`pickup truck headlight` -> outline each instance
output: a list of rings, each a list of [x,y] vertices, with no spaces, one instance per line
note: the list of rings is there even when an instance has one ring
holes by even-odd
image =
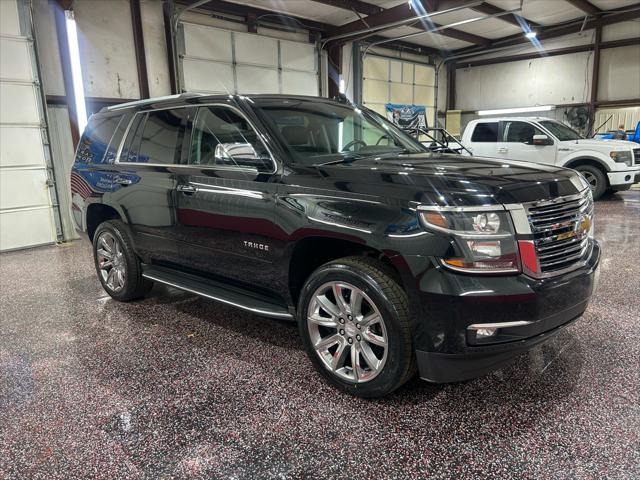
[[[481,210],[476,207],[467,208],[461,207],[446,208],[426,207],[420,213],[421,221],[427,229],[435,230],[448,233],[454,238],[454,255],[439,259],[444,266],[457,271],[473,273],[516,273],[520,271],[517,246],[515,239],[514,229],[508,212],[503,210]]]
[[[628,166],[632,166],[632,155],[631,151],[610,151],[610,156],[614,162],[619,163],[624,163]]]

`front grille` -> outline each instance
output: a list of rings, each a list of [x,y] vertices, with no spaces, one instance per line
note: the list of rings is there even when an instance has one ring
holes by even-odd
[[[593,218],[593,203],[589,190],[585,190],[582,194],[525,204],[525,208],[533,235],[540,268],[541,276],[550,276],[560,274],[579,267],[588,255],[590,247],[589,232]]]
[[[640,165],[640,148],[635,148],[634,150],[633,148],[634,164],[639,165]]]

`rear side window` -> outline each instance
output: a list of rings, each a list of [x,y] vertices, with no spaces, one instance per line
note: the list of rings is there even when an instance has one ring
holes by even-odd
[[[126,146],[120,158],[120,162],[129,162],[168,165],[181,163],[182,151],[187,123],[192,108],[154,111],[140,115],[134,121],[127,140]]]
[[[114,133],[123,119],[123,115],[102,116],[92,116],[85,130],[78,147],[76,161],[87,163],[107,163],[113,161],[118,147],[117,142],[112,142]]]
[[[482,142],[486,143],[491,142],[498,142],[498,124],[496,121],[491,123],[480,123],[476,124],[471,140],[473,142]]]

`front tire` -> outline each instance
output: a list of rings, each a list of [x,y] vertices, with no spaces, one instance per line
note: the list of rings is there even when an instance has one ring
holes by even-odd
[[[140,298],[147,294],[152,287],[154,283],[143,277],[140,261],[132,248],[126,228],[120,220],[110,220],[100,224],[96,230],[93,239],[93,249],[95,266],[98,277],[104,289],[112,298],[123,302]]]
[[[582,174],[590,185],[594,200],[600,199],[608,189],[608,183],[606,175],[599,167],[586,164],[577,166],[575,169]]]
[[[316,369],[334,386],[350,394],[367,398],[381,397],[397,389],[412,377],[416,371],[408,311],[408,296],[394,279],[386,266],[380,262],[362,257],[348,257],[322,265],[307,280],[299,297],[298,318],[300,333],[308,355]]]

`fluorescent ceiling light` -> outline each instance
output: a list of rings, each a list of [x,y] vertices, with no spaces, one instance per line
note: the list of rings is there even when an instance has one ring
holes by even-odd
[[[486,110],[478,111],[477,114],[481,116],[520,113],[532,112],[547,111],[555,109],[555,105],[546,105],[542,106],[526,107],[514,108],[510,108],[490,110]]]
[[[76,25],[73,11],[65,10],[66,29],[71,66],[77,121],[77,126],[81,136],[87,124],[87,116],[85,99],[80,59],[79,46]]]
[[[339,93],[345,93],[345,82],[343,78],[340,78],[339,83]]]
[[[532,30],[525,34],[525,37],[531,39],[536,38],[537,34],[537,32]]]

